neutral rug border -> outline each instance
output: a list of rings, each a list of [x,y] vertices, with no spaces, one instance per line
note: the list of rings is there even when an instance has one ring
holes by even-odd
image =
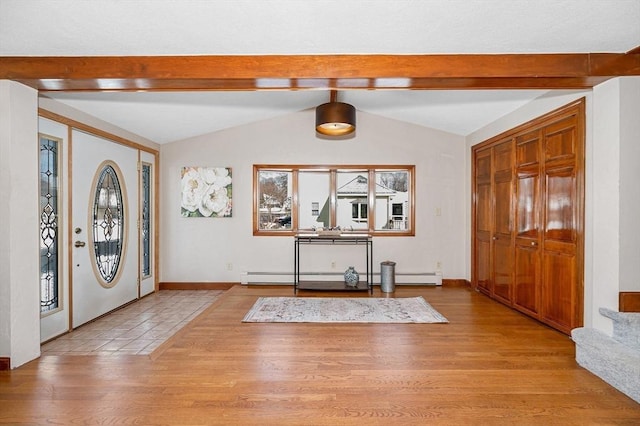
[[[443,324],[449,323],[448,319],[428,303],[422,296],[393,298],[359,298],[337,297],[310,297],[306,298],[300,297],[289,297],[280,296],[276,297],[259,297],[241,321],[244,323],[306,323],[310,324],[331,323],[340,323],[347,324],[351,323],[368,324]],[[377,320],[359,320],[347,319],[325,320],[286,320],[276,318],[272,320],[263,320],[259,318],[255,318],[265,304],[273,302],[273,299],[300,299],[319,300],[324,301],[333,299],[342,301],[359,299],[362,300],[379,300],[383,301],[396,300],[413,300],[422,306],[433,319],[428,321],[411,319],[404,320],[394,319],[381,321]]]

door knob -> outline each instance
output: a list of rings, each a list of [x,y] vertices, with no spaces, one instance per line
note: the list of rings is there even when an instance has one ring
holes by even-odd
[[[75,247],[83,247],[85,246],[85,242],[79,241],[77,241],[74,243]]]

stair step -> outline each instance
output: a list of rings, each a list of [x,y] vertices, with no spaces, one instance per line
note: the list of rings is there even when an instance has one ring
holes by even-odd
[[[600,314],[613,320],[613,338],[635,350],[640,351],[640,313],[633,313],[619,312],[606,308],[600,308],[599,310]]]
[[[640,404],[640,350],[636,350],[605,334],[595,329],[589,328],[577,328],[572,331],[572,338],[576,345],[576,361],[583,367],[599,377]]]

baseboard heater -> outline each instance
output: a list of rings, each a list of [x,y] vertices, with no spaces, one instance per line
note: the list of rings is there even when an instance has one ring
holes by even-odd
[[[293,285],[294,278],[292,272],[241,272],[240,277],[242,285],[258,285],[262,284],[267,285],[279,284],[288,285]],[[396,272],[395,277],[395,285],[442,285],[442,274],[439,272],[428,272],[400,273]],[[322,280],[331,281],[339,280],[343,279],[343,272],[321,272],[309,273],[300,273],[300,280],[313,280],[318,281]],[[373,285],[380,285],[380,273],[373,273]],[[365,278],[363,273],[360,273],[360,280]]]

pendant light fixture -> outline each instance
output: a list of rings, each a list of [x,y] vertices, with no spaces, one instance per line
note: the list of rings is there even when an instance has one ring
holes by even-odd
[[[347,135],[355,131],[356,123],[356,114],[355,109],[352,105],[345,103],[337,102],[337,90],[331,90],[330,95],[330,102],[317,106],[316,111],[316,131],[321,134],[329,136],[340,136]]]

